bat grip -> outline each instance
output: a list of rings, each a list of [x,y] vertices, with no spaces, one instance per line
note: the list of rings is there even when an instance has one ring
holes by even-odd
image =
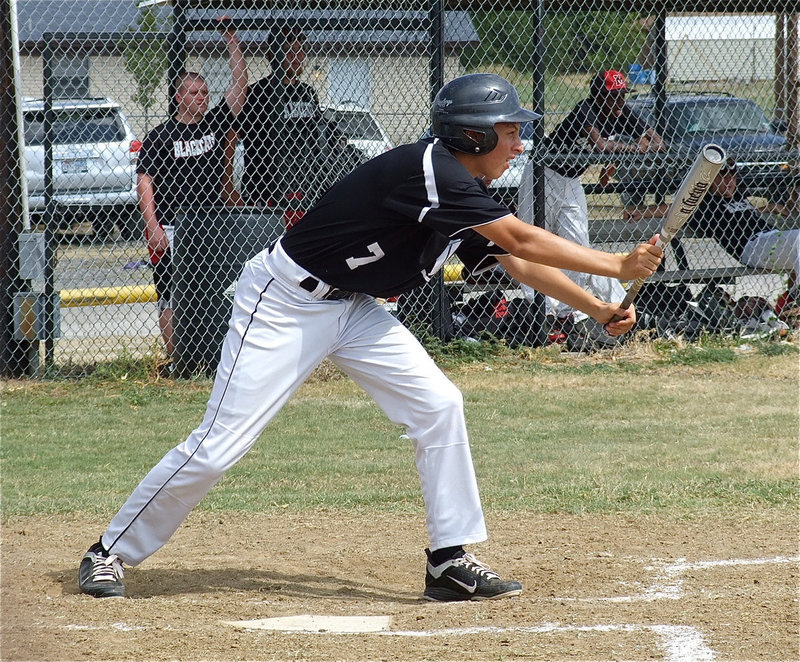
[[[633,283],[627,291],[626,295],[620,304],[620,308],[624,310],[630,307],[646,279],[645,277],[642,277],[633,282]],[[662,248],[671,240],[671,236],[668,236],[663,233],[658,235],[654,244],[657,247]],[[609,322],[616,322],[621,320],[624,318],[619,315],[615,315]]]
[[[619,307],[624,310],[629,308],[642,286],[646,278],[639,278],[631,285]],[[616,322],[621,320],[624,318],[619,315],[615,315],[609,322]]]
[[[660,247],[667,245],[688,219],[702,200],[714,178],[721,169],[725,156],[725,151],[717,145],[709,144],[704,146],[696,158],[688,173],[684,178],[676,194],[676,199],[671,206],[660,234],[653,245]],[[644,282],[645,278],[640,278],[633,283],[620,305],[621,309],[625,310],[629,307]],[[615,315],[609,323],[620,321],[623,317]]]

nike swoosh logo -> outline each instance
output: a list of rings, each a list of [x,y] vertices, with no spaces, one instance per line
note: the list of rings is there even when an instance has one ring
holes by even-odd
[[[470,593],[474,593],[477,587],[477,581],[474,580],[472,584],[467,584],[456,579],[450,576],[451,581],[463,587],[466,591]]]

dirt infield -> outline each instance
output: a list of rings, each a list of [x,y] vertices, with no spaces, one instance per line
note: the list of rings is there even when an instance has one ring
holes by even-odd
[[[137,568],[126,569],[129,599],[97,600],[77,593],[76,576],[79,557],[106,522],[54,517],[18,518],[4,522],[2,540],[2,660],[437,660],[747,660],[798,660],[798,514],[772,511],[734,520],[707,519],[669,522],[654,518],[545,515],[527,516],[488,514],[491,540],[472,549],[503,575],[520,579],[526,588],[519,598],[489,602],[440,605],[422,601],[424,529],[421,517],[391,514],[295,513],[250,516],[195,512],[166,547]],[[391,616],[389,629],[379,633],[286,632],[258,630],[227,625],[222,622],[296,616]]]

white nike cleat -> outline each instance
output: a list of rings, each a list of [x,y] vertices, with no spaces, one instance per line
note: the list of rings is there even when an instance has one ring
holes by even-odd
[[[486,600],[519,595],[523,586],[517,581],[505,581],[471,554],[467,553],[460,557],[448,560],[437,566],[433,566],[430,561],[430,551],[425,549],[428,558],[424,596],[426,600],[443,602],[473,600]]]

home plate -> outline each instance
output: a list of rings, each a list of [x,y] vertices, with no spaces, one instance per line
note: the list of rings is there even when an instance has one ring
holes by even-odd
[[[297,616],[280,617],[241,621],[222,621],[224,624],[247,629],[281,631],[290,632],[294,631],[305,632],[358,633],[378,632],[388,630],[391,622],[391,616],[337,616],[315,615],[295,615]]]

